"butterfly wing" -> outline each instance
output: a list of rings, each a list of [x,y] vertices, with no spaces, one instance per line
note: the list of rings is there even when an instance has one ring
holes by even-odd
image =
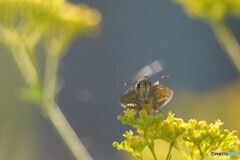
[[[130,89],[126,91],[120,99],[120,101],[121,105],[125,108],[129,108],[134,109],[139,111],[141,108],[141,104],[139,103],[138,96],[134,88],[130,88]]]
[[[154,90],[153,95],[154,93],[154,110],[156,111],[158,110],[170,101],[173,95],[173,91],[167,87],[166,87],[162,85],[158,83],[160,82],[156,82],[153,86]]]

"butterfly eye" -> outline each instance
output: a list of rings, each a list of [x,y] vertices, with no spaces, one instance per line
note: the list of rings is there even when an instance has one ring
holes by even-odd
[[[139,90],[140,88],[140,82],[138,82],[136,86]]]
[[[153,85],[152,84],[150,80],[149,82],[149,86]]]

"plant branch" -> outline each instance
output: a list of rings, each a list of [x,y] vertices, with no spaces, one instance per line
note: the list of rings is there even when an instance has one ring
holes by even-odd
[[[204,160],[204,155],[202,151],[202,150],[199,145],[196,145],[200,153],[200,157],[201,155],[200,160]]]
[[[217,39],[225,51],[225,52],[231,60],[234,65],[240,74],[240,47],[238,42],[234,35],[231,31],[226,25],[222,23],[217,23],[219,24],[212,25],[213,30]]]
[[[157,160],[157,158],[154,148],[154,143],[153,139],[150,143],[146,137],[145,135],[144,137],[145,141],[146,141],[149,148],[153,156],[154,160]]]
[[[27,84],[28,85],[31,87],[36,86],[39,84],[38,75],[36,70],[30,58],[23,45],[24,44],[18,44],[20,45],[16,46],[11,47],[11,48],[14,58],[15,59],[19,69]]]
[[[61,111],[59,107],[54,101],[56,93],[57,73],[58,70],[59,56],[58,54],[54,54],[48,53],[46,59],[45,71],[44,76],[43,90],[44,98],[42,103],[44,113],[50,121],[52,125],[56,130],[59,135],[62,139],[68,148],[77,160],[92,160],[91,156],[89,154],[74,131]]]
[[[57,76],[59,57],[55,55],[47,54],[46,66],[45,71],[44,80],[42,106],[42,110],[45,115],[60,136],[67,147],[75,158],[77,160],[93,160],[89,154],[73,130],[63,114],[58,106],[54,101],[55,95]],[[21,43],[16,46],[11,46],[11,51],[12,49],[13,56],[17,63],[18,67],[20,70],[22,75],[28,86],[33,87],[37,87],[40,83],[38,74],[32,62],[30,57],[25,48]]]
[[[44,96],[50,100],[54,101],[55,100],[56,92],[57,75],[59,59],[59,55],[48,53],[46,59],[45,69],[44,73],[43,88],[43,92]]]
[[[77,160],[92,160],[91,156],[89,154],[85,148],[82,143],[79,139],[74,131],[71,127],[67,120],[56,103],[49,101],[45,101],[43,104],[43,109],[44,113],[58,133],[67,147],[71,152],[75,158]]]
[[[174,147],[175,141],[174,141],[170,144],[168,153],[166,159],[166,160],[170,160],[171,156],[171,152],[173,147]]]
[[[183,158],[184,156],[186,160],[189,160],[190,159],[188,155],[187,157],[187,155],[184,151],[180,149],[175,145],[174,144],[174,148],[180,152],[183,156]]]
[[[144,160],[143,156],[142,158],[142,153],[141,156],[138,156],[139,160]]]

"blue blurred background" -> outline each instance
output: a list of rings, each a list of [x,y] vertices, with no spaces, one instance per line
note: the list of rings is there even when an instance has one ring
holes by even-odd
[[[122,140],[122,135],[128,127],[122,125],[116,118],[123,110],[119,103],[119,97],[128,89],[122,85],[131,80],[135,73],[144,66],[158,59],[162,60],[165,65],[165,69],[160,73],[150,78],[153,80],[159,80],[162,75],[166,74],[171,75],[169,79],[161,80],[161,83],[173,89],[175,94],[172,100],[163,110],[164,114],[170,110],[177,113],[176,117],[181,116],[187,120],[201,113],[191,108],[192,101],[182,110],[178,104],[180,98],[175,98],[182,94],[184,89],[198,92],[203,94],[236,81],[239,79],[237,72],[217,42],[211,29],[201,21],[191,19],[184,14],[180,7],[168,1],[158,0],[137,0],[129,1],[125,0],[117,1],[95,0],[75,0],[74,3],[84,2],[91,7],[99,9],[102,14],[103,20],[100,34],[91,38],[85,38],[77,39],[71,46],[68,52],[61,63],[59,71],[59,77],[63,81],[64,85],[59,94],[58,98],[58,102],[62,110],[80,138],[83,142],[94,159],[99,160],[116,160],[121,159],[119,155],[124,153],[116,150],[112,146],[112,142]],[[1,75],[5,74],[1,88],[6,88],[6,84],[13,84],[11,88],[5,89],[3,94],[7,97],[11,96],[15,98],[10,102],[4,102],[4,97],[1,103],[11,105],[18,104],[18,107],[25,107],[24,111],[18,108],[13,110],[17,112],[20,119],[25,118],[23,126],[28,134],[22,137],[15,139],[24,139],[28,142],[30,146],[34,145],[35,160],[68,160],[72,158],[49,124],[36,109],[23,103],[16,97],[14,92],[23,82],[19,81],[20,76],[17,70],[16,66],[12,65],[10,69],[5,67],[0,68]],[[228,20],[236,36],[240,37],[239,27],[239,23],[232,20]],[[3,66],[9,63],[14,64],[13,60],[5,55],[5,59],[1,59],[0,62]],[[202,106],[201,114],[208,114],[208,106]],[[5,116],[13,116],[17,113],[8,112]],[[218,113],[213,119],[220,118]],[[189,99],[184,99],[186,105]],[[199,118],[203,118],[200,114]],[[16,127],[20,126],[16,123]]]

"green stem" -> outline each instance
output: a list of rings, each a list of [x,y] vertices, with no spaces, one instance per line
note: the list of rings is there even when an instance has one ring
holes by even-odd
[[[154,159],[155,160],[157,160],[157,158],[154,148],[154,142],[153,140],[150,144],[150,147],[149,148],[153,155]]]
[[[190,159],[188,155],[187,157],[187,154],[180,149],[175,145],[176,146],[174,146],[176,150],[178,150],[183,156],[186,160],[189,160]]]
[[[31,60],[31,59],[28,54],[23,45],[24,44],[19,44],[19,45],[11,47],[12,53],[20,71],[26,82],[30,87],[37,86],[39,84],[38,75],[36,70]]]
[[[234,35],[228,27],[223,23],[219,23],[217,24],[213,24],[212,27],[216,37],[221,45],[225,51],[225,52],[231,60],[234,65],[240,74],[240,47],[238,42]]]
[[[199,150],[201,158],[200,156],[200,160],[204,160],[204,155],[199,145],[197,145],[198,150]]]
[[[143,159],[142,155],[138,157],[140,160],[144,160],[144,157]]]
[[[175,141],[173,141],[170,145],[169,150],[167,155],[166,160],[170,160],[171,152],[173,147],[175,143]]]
[[[56,130],[59,135],[60,136],[67,147],[71,152],[75,158],[77,160],[92,160],[91,156],[89,154],[83,145],[70,125],[65,117],[56,103],[49,101],[45,101],[43,104],[43,110],[46,117],[48,118],[52,125]]]
[[[56,92],[56,87],[57,75],[59,59],[59,55],[55,54],[48,53],[46,58],[45,72],[44,77],[43,90],[44,98],[42,104],[43,102],[43,111],[46,116],[50,121],[52,125],[56,130],[59,135],[60,136],[67,147],[71,152],[75,158],[77,160],[92,160],[91,156],[89,154],[77,136],[58,106],[54,101]]]
[[[44,73],[43,90],[43,94],[50,100],[54,101],[56,92],[57,75],[59,59],[59,55],[53,54],[48,53],[46,59],[45,69]]]
[[[54,101],[55,95],[57,76],[59,57],[55,55],[47,54],[46,66],[45,70],[43,90],[43,96],[44,98],[42,102],[42,108],[43,112],[49,120],[66,145],[68,149],[69,149],[76,160],[93,160],[77,136],[58,106]],[[12,51],[13,55],[22,74],[28,86],[33,87],[38,86],[40,83],[38,74],[32,62],[30,57],[25,48],[21,43],[16,46],[11,46]]]
[[[150,143],[147,138],[144,136],[145,141],[146,141],[149,148],[153,156],[154,160],[157,160],[157,158],[154,148],[154,142],[152,139]]]

